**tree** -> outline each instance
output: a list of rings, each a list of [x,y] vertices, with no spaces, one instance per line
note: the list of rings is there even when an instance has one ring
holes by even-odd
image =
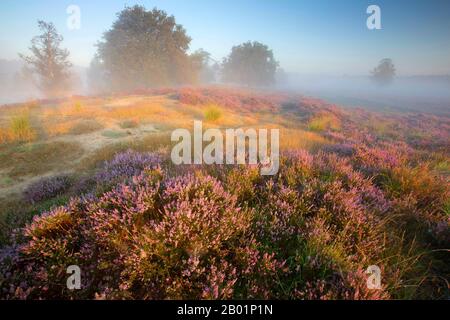
[[[87,76],[89,92],[94,94],[99,93],[103,93],[108,91],[109,87],[107,83],[109,78],[107,73],[104,67],[103,60],[102,62],[98,55],[95,55],[90,64],[89,68],[87,72]]]
[[[386,58],[381,60],[376,68],[371,72],[372,76],[372,78],[377,84],[384,85],[390,84],[393,81],[396,74],[396,70],[393,63],[391,59]]]
[[[185,30],[181,25],[177,24],[173,16],[168,16],[166,12],[156,9],[148,11],[142,6],[136,6],[126,8],[118,14],[118,18],[113,24],[112,28],[104,34],[102,42],[98,43],[98,56],[110,78],[113,89],[129,89],[167,85],[174,85],[192,81],[193,75],[192,61],[187,53],[191,40],[187,35]]]
[[[275,82],[275,74],[278,66],[278,62],[275,59],[272,51],[265,45],[258,42],[251,42],[249,41],[238,46],[234,46],[230,54],[223,62],[223,81],[237,83],[249,86],[259,86],[270,85]]]
[[[215,72],[212,64],[211,66],[210,61],[214,60],[211,57],[210,53],[202,49],[200,49],[191,54],[191,56],[194,73],[197,74],[197,82],[202,83],[210,83],[215,81]]]
[[[26,56],[20,53],[19,55],[25,62],[33,75],[37,77],[37,84],[40,90],[48,97],[56,97],[65,93],[70,85],[69,80],[71,76],[70,69],[72,65],[68,60],[69,54],[69,50],[60,48],[63,38],[57,31],[53,23],[49,23],[42,21],[38,21],[38,26],[42,34],[33,38],[30,46],[31,56]]]

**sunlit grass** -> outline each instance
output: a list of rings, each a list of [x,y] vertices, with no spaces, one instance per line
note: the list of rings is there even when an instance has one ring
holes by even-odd
[[[209,105],[204,112],[204,119],[209,122],[214,122],[220,119],[223,115],[222,111],[218,106],[214,105]]]
[[[91,133],[102,129],[103,127],[98,121],[94,120],[89,120],[85,121],[80,121],[74,124],[70,129],[69,133],[75,135],[79,135]]]
[[[165,106],[165,103],[158,101],[144,101],[126,106],[119,106],[108,109],[104,116],[109,118],[118,119],[129,119],[131,118],[145,120],[151,120],[160,116],[171,116],[175,115],[175,112]]]
[[[306,131],[302,130],[286,129],[282,129],[280,132],[280,147],[282,150],[301,149],[311,150],[315,150],[326,145],[330,143],[327,139],[318,134],[314,132]]]
[[[83,153],[83,149],[78,143],[72,142],[52,142],[50,143],[33,143],[24,145],[14,148],[10,148],[8,151],[0,153],[0,170],[7,170],[10,177],[34,176],[55,170],[66,170],[68,164],[78,159]]]
[[[95,168],[104,161],[109,160],[116,154],[130,149],[143,152],[162,150],[169,147],[171,144],[169,133],[155,133],[153,134],[149,134],[138,139],[129,141],[122,141],[113,143],[100,147],[93,152],[87,155],[80,162],[77,167],[77,171],[83,172]]]
[[[4,128],[0,130],[0,140],[2,143],[15,142],[30,142],[36,139],[36,131],[32,128],[29,111],[26,109],[24,109],[12,115],[9,120],[9,124],[8,128]]]
[[[311,130],[321,132],[319,131],[332,130],[337,131],[342,127],[338,118],[332,115],[326,114],[322,114],[324,115],[319,115],[310,120],[308,127]]]
[[[119,126],[123,129],[128,129],[135,128],[139,126],[139,121],[135,119],[128,119],[121,122],[120,122]]]
[[[82,103],[78,101],[74,103],[73,107],[75,112],[78,113],[82,112],[83,108],[82,104],[80,104]]]
[[[107,130],[102,132],[102,136],[107,137],[105,138],[115,139],[119,139],[127,136],[127,133],[123,131],[111,130]]]
[[[300,264],[308,273],[309,257],[319,256],[327,261],[321,269],[314,270],[314,279],[328,279],[326,272],[337,271],[330,267],[331,263],[344,273],[375,264],[385,267],[383,281],[393,298],[407,298],[417,296],[414,292],[426,275],[420,264],[430,266],[422,260],[422,244],[429,244],[419,237],[434,235],[434,222],[450,214],[450,201],[445,197],[447,185],[438,177],[449,173],[448,155],[442,151],[440,156],[428,154],[425,148],[405,159],[400,144],[385,145],[398,123],[387,116],[365,117],[359,122],[346,113],[333,112],[318,105],[303,109],[299,113],[270,111],[256,100],[240,100],[225,90],[214,102],[184,103],[166,97],[132,96],[105,98],[74,98],[63,102],[33,107],[21,106],[26,112],[14,113],[12,109],[0,110],[0,138],[5,137],[10,141],[11,133],[35,130],[37,142],[0,145],[0,186],[6,199],[0,201],[0,225],[5,224],[8,236],[12,227],[24,226],[22,222],[2,220],[3,213],[27,221],[56,204],[66,204],[72,194],[39,203],[34,207],[23,209],[21,193],[28,183],[47,176],[69,174],[78,183],[84,177],[95,177],[104,161],[110,161],[116,154],[130,149],[142,152],[163,151],[168,176],[176,176],[185,169],[172,164],[169,156],[171,148],[170,133],[177,128],[193,129],[193,120],[203,120],[203,129],[218,128],[223,131],[228,128],[280,129],[280,151],[304,149],[311,152],[299,152],[294,163],[281,163],[275,186],[260,176],[257,168],[214,168],[208,165],[202,169],[224,178],[223,184],[243,202],[241,208],[257,204],[252,210],[258,223],[269,217],[267,229],[284,233],[291,226],[300,227],[302,237],[291,236],[277,248],[272,238],[265,239],[263,244],[279,255],[295,247],[295,253],[287,256],[287,265],[295,267]],[[329,144],[356,150],[354,155],[341,156],[338,152],[330,151]],[[358,134],[358,129],[376,138],[375,145],[367,145]],[[286,295],[294,281],[279,280]],[[361,147],[368,147],[367,157],[354,156]],[[288,223],[281,219],[285,212],[293,212]],[[379,211],[382,222],[370,220]],[[56,227],[64,219],[46,222]],[[392,159],[393,166],[385,166],[383,159]],[[0,242],[7,237],[0,227]],[[388,215],[379,208],[389,205]],[[47,226],[37,232],[47,233]],[[416,235],[420,246],[415,247]],[[407,134],[411,134],[411,130],[402,129]],[[413,145],[411,153],[419,149]],[[348,128],[348,122],[357,129]],[[363,216],[360,208],[366,210]],[[431,137],[434,131],[428,130]]]
[[[46,132],[49,137],[53,137],[68,134],[71,129],[73,126],[74,122],[72,121],[66,121],[66,122],[46,123],[43,124]]]

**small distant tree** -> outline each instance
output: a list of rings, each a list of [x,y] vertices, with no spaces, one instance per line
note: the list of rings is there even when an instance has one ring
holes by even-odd
[[[102,62],[104,69],[108,74],[111,81],[112,88],[121,90],[155,86],[174,85],[190,82],[194,78],[193,73],[192,61],[187,52],[191,41],[184,28],[176,22],[174,17],[161,10],[155,9],[148,11],[142,6],[137,5],[126,8],[118,14],[118,18],[113,24],[112,28],[104,34],[103,39],[98,45],[98,57]]]
[[[396,74],[396,70],[394,65],[391,59],[386,58],[386,59],[381,60],[378,65],[371,73],[372,74],[372,78],[377,84],[384,85],[390,84],[394,79]]]
[[[70,69],[73,65],[68,61],[69,51],[60,47],[63,40],[63,36],[59,35],[53,23],[49,23],[42,21],[38,21],[38,26],[42,34],[33,38],[30,46],[31,55],[27,56],[22,54],[18,54],[25,62],[27,67],[36,79],[37,85],[42,92],[48,97],[55,97],[65,93],[69,89],[71,76]]]
[[[237,83],[249,86],[264,86],[273,84],[275,81],[275,76],[278,64],[274,57],[272,50],[262,43],[250,41],[233,47],[229,56],[223,60],[223,81],[228,82]]]

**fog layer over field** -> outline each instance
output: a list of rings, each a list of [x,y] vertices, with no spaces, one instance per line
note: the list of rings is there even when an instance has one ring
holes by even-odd
[[[369,76],[329,76],[307,75],[287,72],[283,79],[279,81],[276,90],[287,91],[320,98],[339,105],[350,107],[360,107],[383,111],[389,110],[422,112],[442,114],[450,114],[450,76],[423,76],[397,77],[393,83],[385,86],[380,86],[374,83]],[[21,72],[21,63],[17,61],[8,61],[2,60],[0,64],[0,80],[2,84],[0,91],[0,104],[17,103],[32,99],[44,98],[33,85]],[[92,94],[87,79],[88,69],[74,66],[76,87],[71,94],[78,95],[85,95]]]
[[[18,103],[24,102],[29,100],[46,98],[42,92],[41,93],[31,76],[24,68],[24,63],[19,60],[4,60],[0,58],[0,105]],[[72,95],[83,95],[88,94],[87,83],[87,69],[79,66],[75,66],[71,68],[72,74],[71,85],[72,83]]]
[[[450,110],[450,76],[422,76],[400,77],[396,78],[394,82],[388,85],[380,86],[374,83],[369,77],[343,76],[320,76],[310,75],[288,74],[285,79],[279,87],[281,89],[297,92],[306,95],[317,97],[339,105],[351,107],[362,107],[374,110],[386,111],[390,110],[424,112],[444,114],[449,114]]]

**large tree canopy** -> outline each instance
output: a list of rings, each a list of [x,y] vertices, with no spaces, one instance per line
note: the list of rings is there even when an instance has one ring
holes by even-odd
[[[273,84],[275,81],[275,74],[278,66],[278,62],[275,59],[272,51],[265,45],[258,42],[247,42],[238,46],[234,46],[229,56],[223,60],[223,80],[227,82],[231,82],[251,86],[263,86]]]
[[[191,58],[187,53],[191,39],[181,25],[177,24],[173,16],[168,16],[166,12],[155,9],[148,11],[142,6],[135,6],[126,8],[118,14],[118,18],[114,23],[111,29],[105,33],[103,41],[98,44],[98,56],[115,89],[131,89],[139,87],[146,87],[166,85],[174,85],[191,81],[194,77],[194,65]]]
[[[26,63],[28,68],[33,75],[37,77],[37,84],[41,91],[48,97],[54,97],[59,96],[65,93],[69,86],[70,70],[71,64],[68,60],[69,50],[60,48],[63,37],[59,35],[54,25],[43,21],[38,21],[39,28],[42,34],[33,38],[30,49],[31,55],[27,56],[22,54],[18,54]]]

